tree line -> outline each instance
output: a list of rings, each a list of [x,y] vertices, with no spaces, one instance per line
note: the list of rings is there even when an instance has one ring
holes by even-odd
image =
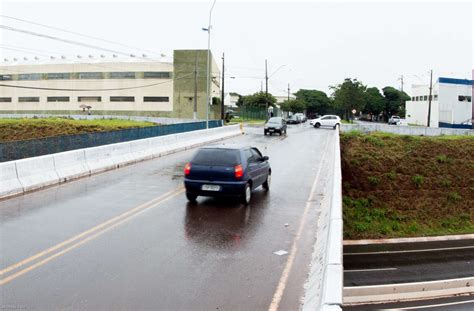
[[[287,100],[280,104],[280,109],[284,111],[295,113],[304,112],[309,116],[329,114],[337,114],[347,120],[354,116],[352,111],[356,109],[356,115],[360,116],[361,114],[370,119],[379,119],[386,120],[393,115],[405,116],[405,102],[411,98],[405,93],[390,86],[385,87],[380,90],[376,87],[369,87],[356,79],[347,78],[341,83],[335,86],[330,87],[331,93],[329,97],[325,92],[319,90],[307,89],[301,89],[294,93],[295,99]],[[271,106],[276,106],[276,99],[273,95],[262,92],[258,92],[254,94],[245,96],[240,96],[237,105],[240,106],[265,107],[267,103]]]

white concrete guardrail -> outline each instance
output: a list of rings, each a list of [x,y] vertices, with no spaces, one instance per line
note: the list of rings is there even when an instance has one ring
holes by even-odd
[[[466,135],[473,136],[474,134],[474,130],[470,129],[441,128],[435,128],[419,126],[403,126],[383,124],[375,124],[341,124],[340,128],[341,132],[358,131],[365,133],[372,132],[385,132],[389,133],[405,135],[426,136],[432,136],[453,135],[457,136],[462,135],[462,136]]]
[[[218,141],[242,134],[241,125],[234,125],[193,131],[113,144],[64,152],[19,160],[0,163],[0,198],[4,198],[82,177],[142,161],[193,148],[201,145]]]
[[[332,182],[326,191],[324,191],[324,198],[321,204],[321,212],[318,221],[318,227],[316,237],[316,241],[313,252],[310,272],[306,285],[306,289],[302,309],[310,311],[319,310],[325,311],[340,310],[343,304],[343,266],[342,262],[343,240],[342,197],[342,179],[339,134],[339,128],[334,133],[333,152],[323,156],[329,157],[331,161],[328,165],[333,164],[331,171],[332,175],[328,177]]]

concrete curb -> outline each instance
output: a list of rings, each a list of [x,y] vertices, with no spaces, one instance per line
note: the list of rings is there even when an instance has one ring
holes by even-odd
[[[404,301],[439,298],[447,297],[466,294],[474,294],[474,276],[465,278],[442,280],[423,282],[419,282],[396,284],[376,285],[366,286],[344,287],[344,305],[350,305],[367,304],[385,302]]]
[[[344,245],[359,245],[382,244],[390,244],[405,243],[428,242],[446,241],[463,240],[474,239],[474,234],[465,234],[463,235],[452,235],[444,236],[422,237],[404,238],[382,239],[376,239],[354,240],[344,240]]]
[[[174,134],[128,142],[107,145],[70,151],[37,157],[0,163],[1,178],[0,183],[0,199],[6,198],[61,183],[135,163],[194,148],[202,145],[219,141],[243,134],[238,124],[237,126],[227,126],[204,130],[200,130],[178,134]]]

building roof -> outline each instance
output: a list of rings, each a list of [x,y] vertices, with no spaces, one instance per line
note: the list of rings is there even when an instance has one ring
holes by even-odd
[[[439,77],[438,80],[439,83],[451,84],[462,85],[469,85],[473,86],[474,85],[473,80],[465,79],[460,79],[443,77]]]

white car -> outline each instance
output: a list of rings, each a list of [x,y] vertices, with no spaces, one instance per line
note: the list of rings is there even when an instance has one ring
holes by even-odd
[[[310,125],[316,127],[314,128],[326,127],[330,127],[334,128],[334,129],[341,124],[341,120],[339,116],[335,115],[325,115],[316,119],[310,120]]]

